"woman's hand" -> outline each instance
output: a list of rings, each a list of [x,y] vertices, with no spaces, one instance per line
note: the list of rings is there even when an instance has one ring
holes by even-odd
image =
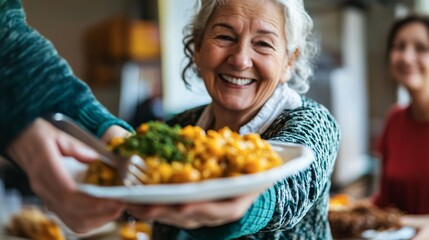
[[[413,227],[417,229],[417,233],[412,240],[428,240],[429,238],[429,215],[407,215],[401,218],[401,224],[408,226]]]
[[[130,210],[131,215],[140,219],[147,220],[153,220],[170,225],[176,226],[181,228],[192,229],[204,226],[217,226],[232,222],[240,219],[258,196],[259,196],[260,192],[254,193],[231,199],[217,201],[199,202],[180,205],[132,205],[127,208]]]
[[[63,160],[65,156],[70,156],[81,162],[88,162],[99,158],[97,153],[77,140],[54,127],[44,120],[39,118],[34,121],[31,125],[8,146],[7,153],[27,174],[33,191],[41,198],[50,211],[54,212],[70,229],[78,233],[86,232],[119,217],[125,208],[125,204],[111,200],[98,199],[79,192],[73,178],[66,169]],[[111,128],[105,134],[107,138],[121,132],[119,129]]]

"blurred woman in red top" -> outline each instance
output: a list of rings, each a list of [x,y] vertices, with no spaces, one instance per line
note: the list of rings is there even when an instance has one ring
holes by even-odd
[[[376,205],[383,207],[391,206],[396,207],[408,214],[415,214],[403,218],[403,224],[419,227],[419,234],[415,239],[429,239],[429,176],[429,129],[429,17],[425,16],[411,15],[395,22],[389,34],[387,50],[390,72],[395,81],[406,89],[411,99],[409,106],[393,106],[387,117],[383,134],[378,144],[378,150],[382,157],[381,186],[374,200]]]

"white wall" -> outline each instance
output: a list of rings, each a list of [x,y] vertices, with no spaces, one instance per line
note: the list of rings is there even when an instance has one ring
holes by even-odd
[[[187,109],[207,103],[211,100],[205,91],[203,91],[204,87],[200,87],[200,91],[198,92],[187,90],[181,78],[181,74],[183,66],[183,61],[184,57],[182,40],[183,38],[183,28],[190,18],[195,0],[159,0],[160,17],[162,62],[164,109],[166,113],[177,113]]]
[[[429,13],[429,1],[427,0],[417,0],[416,6],[416,10],[417,9],[422,12],[427,13]]]
[[[342,67],[334,72],[332,76],[333,109],[333,113],[339,124],[342,134],[342,140],[336,166],[336,172],[334,181],[340,185],[345,185],[355,180],[368,170],[368,123],[366,72],[365,15],[358,9],[349,7],[343,10],[342,45],[342,56],[343,62]]]

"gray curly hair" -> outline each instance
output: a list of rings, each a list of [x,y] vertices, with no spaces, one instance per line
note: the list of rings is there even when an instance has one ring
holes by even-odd
[[[295,61],[291,71],[291,79],[287,82],[289,87],[302,94],[307,92],[309,88],[309,79],[313,74],[313,66],[312,62],[318,50],[318,46],[312,34],[313,25],[313,21],[304,8],[303,0],[271,0],[283,7],[286,21],[285,26],[285,30],[288,47],[288,52],[291,53],[298,49],[299,55]],[[188,89],[192,87],[189,81],[190,72],[199,75],[193,59],[195,44],[202,41],[195,41],[203,38],[205,29],[208,21],[215,8],[220,5],[224,4],[229,0],[197,0],[194,9],[196,14],[192,17],[192,21],[187,24],[184,29],[184,36],[183,40],[185,57],[187,61],[182,73],[182,77]]]

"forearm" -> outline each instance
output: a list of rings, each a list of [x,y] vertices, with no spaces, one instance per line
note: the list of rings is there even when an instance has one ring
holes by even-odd
[[[1,12],[0,23],[2,27],[0,31],[0,116],[0,131],[1,135],[0,142],[0,151],[4,154],[4,149],[12,139],[18,135],[21,131],[38,117],[54,112],[61,112],[71,117],[92,132],[100,137],[112,125],[118,125],[130,130],[132,130],[126,123],[115,118],[96,100],[87,86],[74,76],[68,64],[58,54],[50,42],[26,25],[22,9],[14,8],[7,10],[8,3],[15,8],[18,1],[2,1],[0,7]]]

